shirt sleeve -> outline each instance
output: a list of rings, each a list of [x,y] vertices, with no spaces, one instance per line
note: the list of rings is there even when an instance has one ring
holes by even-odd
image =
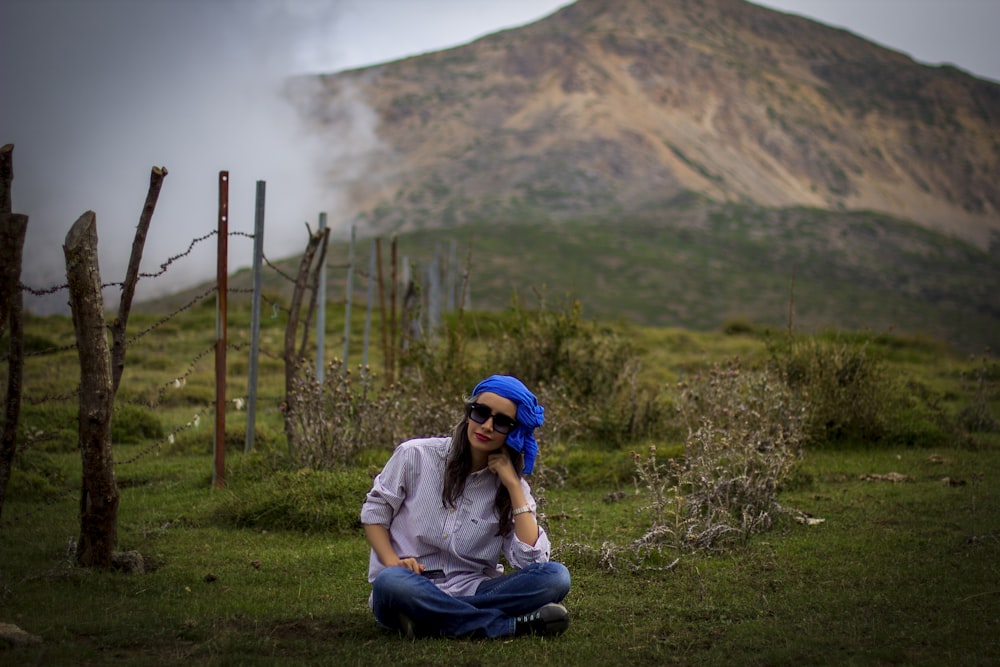
[[[550,561],[551,544],[548,536],[540,524],[538,527],[539,533],[537,540],[533,546],[521,541],[516,535],[516,531],[512,530],[510,535],[506,538],[504,548],[505,555],[508,561],[513,567],[520,569],[532,564]],[[530,491],[529,485],[522,479],[521,484],[532,513],[536,512],[537,504]]]
[[[381,472],[375,477],[372,488],[368,493],[361,509],[360,520],[362,524],[377,524],[388,528],[406,497],[408,485],[407,478],[411,465],[412,449],[401,445],[394,452]]]

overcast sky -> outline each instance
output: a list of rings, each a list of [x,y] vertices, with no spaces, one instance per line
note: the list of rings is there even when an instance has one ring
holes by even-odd
[[[0,143],[15,143],[14,209],[30,215],[24,282],[36,289],[66,282],[61,245],[71,224],[87,209],[97,212],[102,277],[105,282],[121,281],[153,164],[169,168],[147,244],[142,270],[152,272],[166,258],[185,251],[191,240],[215,229],[218,171],[229,170],[231,230],[252,232],[255,181],[267,181],[266,254],[273,259],[300,252],[306,242],[305,221],[315,228],[319,210],[329,211],[331,226],[342,232],[335,192],[318,189],[317,157],[350,159],[363,146],[302,136],[291,112],[274,94],[282,79],[292,73],[338,71],[457,45],[498,30],[532,22],[570,3],[565,0],[0,0]],[[951,63],[976,75],[1000,81],[999,0],[763,0],[758,3],[842,27],[928,64]],[[168,280],[145,281],[141,295],[214,276],[214,239],[168,273]],[[236,238],[230,241],[231,268],[248,264],[252,242]],[[359,143],[374,139],[360,110],[352,137]]]

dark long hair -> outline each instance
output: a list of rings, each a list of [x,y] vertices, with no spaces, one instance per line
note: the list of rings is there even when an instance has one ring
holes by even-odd
[[[468,438],[468,417],[466,416],[459,422],[454,431],[450,450],[445,470],[442,492],[443,506],[455,508],[457,501],[462,495],[472,467],[471,444]],[[513,529],[514,523],[511,500],[508,490],[502,484],[497,491],[494,510],[499,522],[498,536],[507,536]],[[504,445],[516,472],[520,478],[524,465],[524,459],[522,454]]]

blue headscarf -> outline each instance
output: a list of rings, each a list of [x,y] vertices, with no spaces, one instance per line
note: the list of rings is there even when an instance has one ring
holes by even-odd
[[[522,382],[513,376],[493,375],[480,382],[473,390],[472,396],[476,397],[485,392],[494,393],[515,403],[517,425],[506,437],[506,444],[524,456],[524,474],[531,474],[538,450],[538,446],[532,431],[544,423],[544,407],[538,404],[536,397]]]

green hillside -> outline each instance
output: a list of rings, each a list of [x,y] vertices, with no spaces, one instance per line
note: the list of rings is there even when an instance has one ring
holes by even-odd
[[[836,330],[917,335],[939,339],[969,353],[1000,349],[1000,266],[991,255],[968,244],[878,213],[832,212],[816,209],[770,209],[747,205],[720,205],[683,197],[662,210],[628,218],[555,221],[516,222],[507,210],[494,211],[498,217],[459,227],[398,233],[399,255],[419,264],[454,253],[460,274],[469,263],[469,303],[477,310],[500,310],[509,306],[512,294],[540,291],[550,299],[577,298],[589,317],[709,331],[734,323],[785,330],[792,304],[794,329],[803,331]],[[344,299],[348,245],[334,241],[329,248],[328,297],[333,303]],[[143,312],[159,312],[177,306],[205,288],[201,287],[139,305]],[[270,268],[264,271],[265,289],[274,295],[290,295],[291,282]],[[357,267],[367,272],[370,241],[361,239],[356,247]],[[249,270],[232,278],[230,288],[249,289]],[[298,257],[274,263],[291,276],[298,270]],[[383,238],[383,276],[389,280],[389,239]],[[355,281],[358,297],[364,299],[366,284],[362,277]]]

